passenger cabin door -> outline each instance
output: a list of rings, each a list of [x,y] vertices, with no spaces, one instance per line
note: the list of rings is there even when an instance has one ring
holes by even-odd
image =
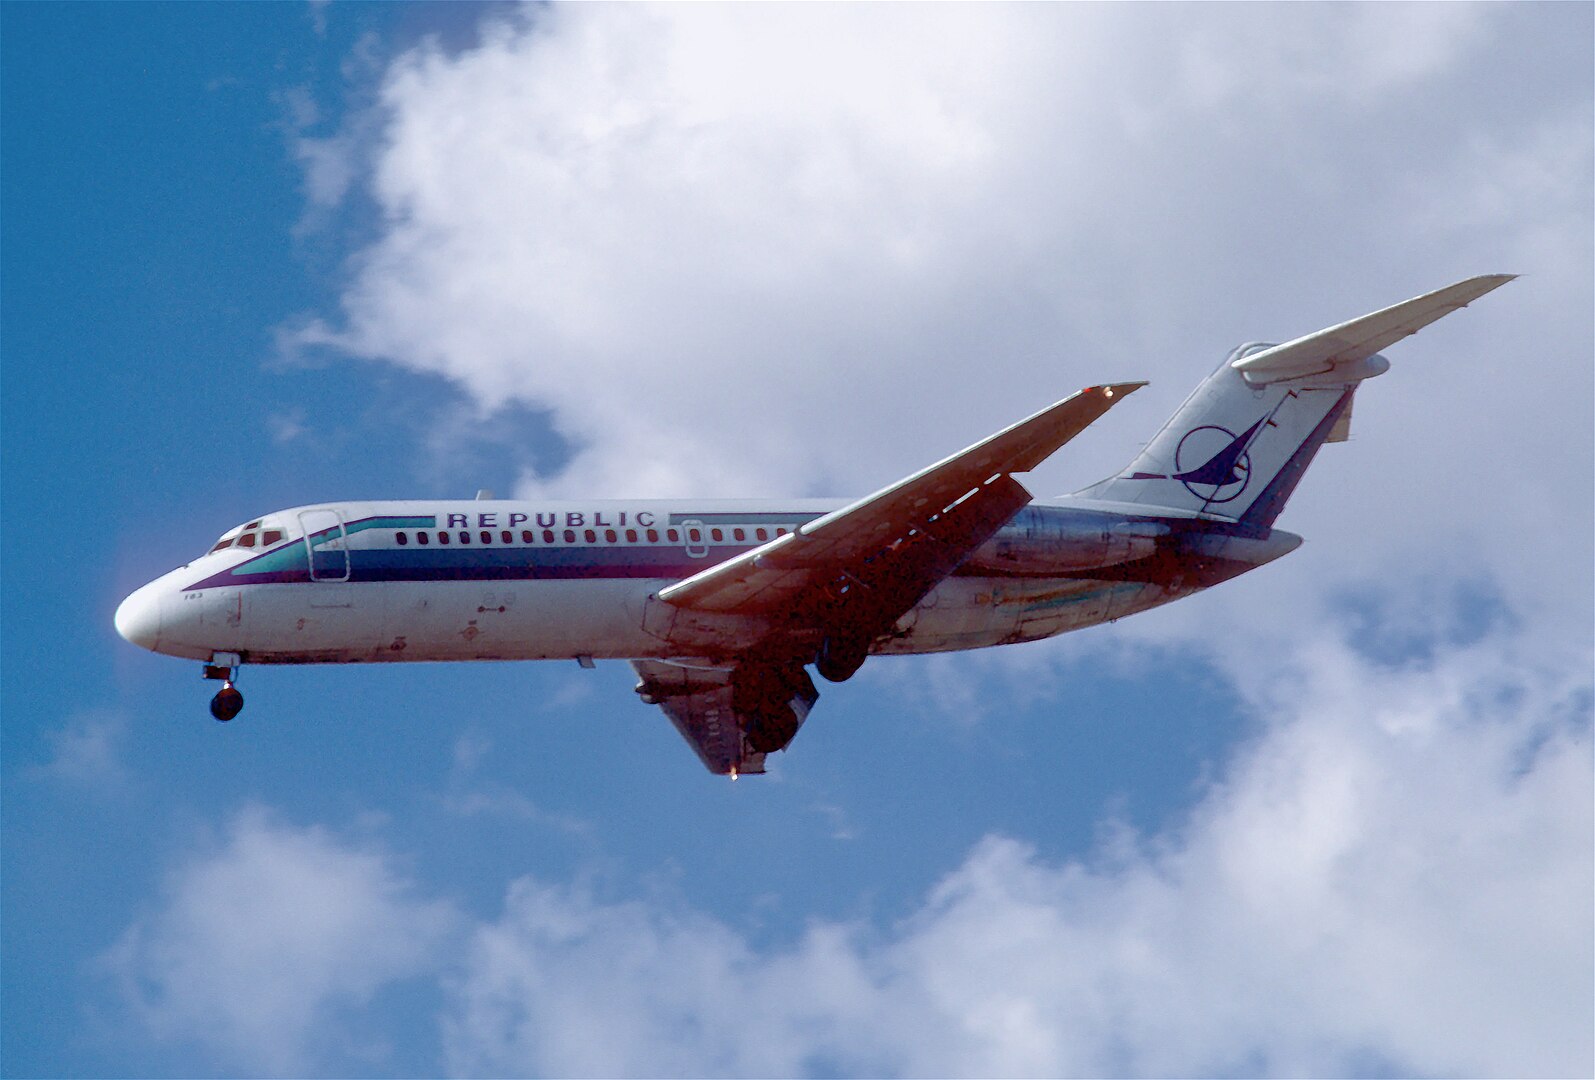
[[[333,509],[318,509],[303,512],[298,516],[305,535],[310,579],[319,586],[310,592],[310,605],[316,607],[349,607],[353,603],[349,586],[351,571],[347,532],[341,515]]]
[[[709,549],[703,522],[698,519],[689,519],[682,522],[685,552],[689,558],[698,559],[708,557]]]

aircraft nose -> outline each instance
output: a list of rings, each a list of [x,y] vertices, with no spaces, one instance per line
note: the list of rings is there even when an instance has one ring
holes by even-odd
[[[153,583],[142,587],[130,595],[119,605],[114,618],[116,630],[127,641],[152,651],[156,650],[161,628],[159,596]]]

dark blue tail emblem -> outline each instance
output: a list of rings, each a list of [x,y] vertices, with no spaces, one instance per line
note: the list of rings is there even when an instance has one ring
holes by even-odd
[[[1244,432],[1237,434],[1217,425],[1205,425],[1194,428],[1181,439],[1174,459],[1177,472],[1170,474],[1131,473],[1129,479],[1170,479],[1180,481],[1193,495],[1207,503],[1225,503],[1237,498],[1247,487],[1251,474],[1251,465],[1248,449],[1269,418],[1265,415]]]

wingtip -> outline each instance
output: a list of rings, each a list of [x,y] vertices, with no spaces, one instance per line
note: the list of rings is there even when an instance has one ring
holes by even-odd
[[[1512,274],[1493,274],[1477,276],[1457,283],[1439,292],[1452,294],[1455,298],[1455,303],[1461,307],[1465,307],[1491,292],[1516,279],[1520,275]]]
[[[1107,399],[1113,399],[1125,396],[1147,385],[1148,381],[1139,381],[1099,385],[1086,388],[1081,392],[1097,395]]]
[[[1513,274],[1490,274],[1477,276],[1458,283],[1459,286],[1474,286],[1476,290],[1475,296],[1481,296],[1507,283],[1517,279],[1521,275]]]

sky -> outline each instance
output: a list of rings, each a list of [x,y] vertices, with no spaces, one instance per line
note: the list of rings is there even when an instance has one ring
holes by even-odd
[[[1595,827],[1592,823],[1595,83],[1590,5],[543,6],[0,4],[0,429],[4,459],[0,1073],[9,1076],[811,1075],[815,1076],[1588,1075],[1595,1071]],[[1388,351],[1393,369],[1359,394],[1351,441],[1325,449],[1279,522],[1307,542],[1286,559],[1180,604],[1043,643],[940,657],[876,659],[823,699],[770,775],[733,784],[709,775],[620,663],[245,668],[241,718],[214,724],[196,665],[139,651],[112,631],[117,601],[260,513],[318,501],[371,498],[861,496],[1090,383],[1152,381],[1025,480],[1038,495],[1074,490],[1118,470],[1234,344],[1290,338],[1486,272],[1522,277]]]

